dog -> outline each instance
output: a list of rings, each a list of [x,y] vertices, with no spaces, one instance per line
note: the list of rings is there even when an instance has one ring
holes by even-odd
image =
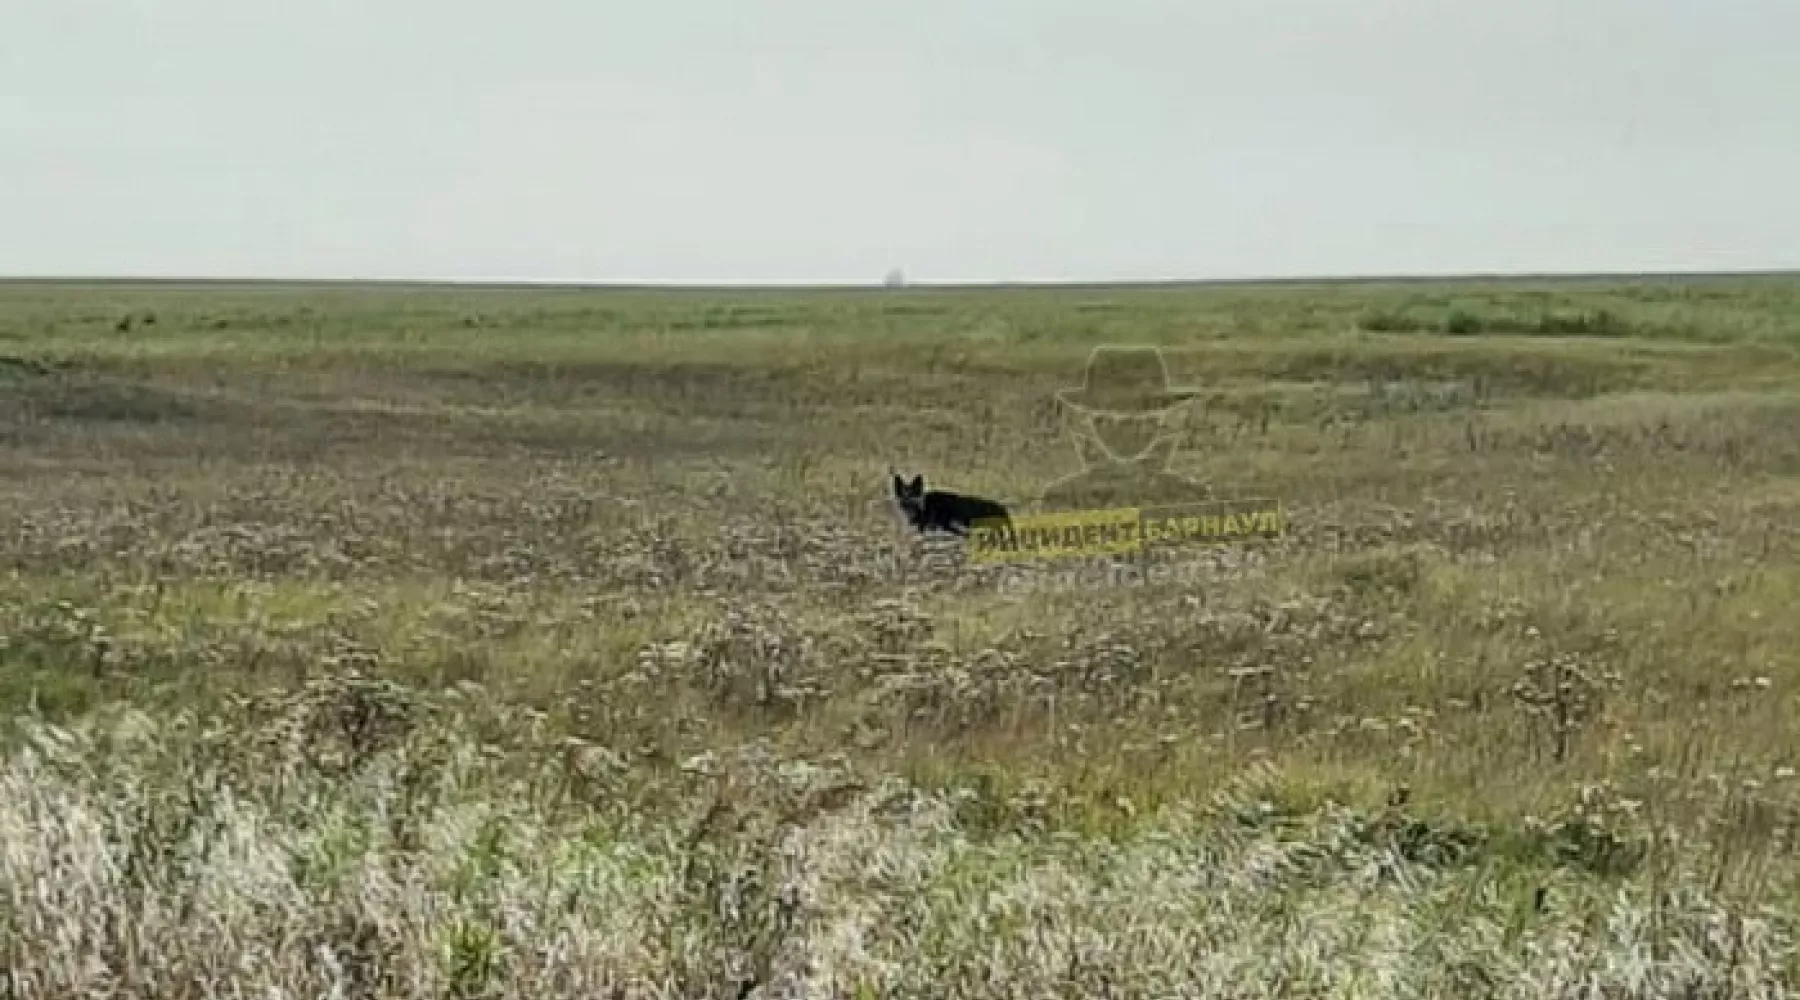
[[[972,526],[1003,528],[1011,525],[1010,513],[1005,505],[990,499],[938,490],[926,491],[922,474],[915,476],[909,484],[899,474],[893,473],[893,489],[900,508],[910,524],[922,535],[935,528],[957,536],[966,536]]]

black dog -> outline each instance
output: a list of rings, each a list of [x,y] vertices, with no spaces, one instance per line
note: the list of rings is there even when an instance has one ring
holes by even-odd
[[[934,528],[959,536],[966,536],[971,526],[1002,527],[1010,525],[1010,514],[1006,507],[997,501],[938,490],[926,491],[922,475],[915,476],[908,484],[897,474],[893,474],[893,489],[900,507],[907,519],[921,535]]]

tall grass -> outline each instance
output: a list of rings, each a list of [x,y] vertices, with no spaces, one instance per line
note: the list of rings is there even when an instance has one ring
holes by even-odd
[[[1511,870],[1394,809],[1367,815],[1335,805],[1300,816],[1278,809],[1279,774],[1255,768],[1202,802],[1163,808],[1119,838],[972,835],[981,793],[954,795],[861,780],[840,764],[779,760],[751,748],[664,779],[655,810],[643,809],[627,765],[603,748],[549,737],[529,714],[497,720],[475,690],[425,706],[351,676],[225,720],[106,711],[66,728],[31,723],[0,773],[0,871],[12,995],[709,996],[1327,996],[1782,996],[1795,966],[1793,913],[1735,907],[1707,879],[1705,857],[1662,842],[1655,878],[1607,886],[1552,870]],[[470,736],[487,727],[505,734],[491,745]]]

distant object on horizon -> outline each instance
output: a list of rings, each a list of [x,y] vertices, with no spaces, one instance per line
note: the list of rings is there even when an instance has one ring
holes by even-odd
[[[885,287],[892,289],[904,287],[905,283],[905,277],[903,271],[898,268],[893,268],[887,272],[883,283]]]

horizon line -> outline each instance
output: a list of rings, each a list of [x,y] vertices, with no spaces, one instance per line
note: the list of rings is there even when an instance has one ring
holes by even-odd
[[[0,285],[43,284],[289,286],[348,286],[635,291],[853,291],[1061,289],[1118,289],[1263,285],[1495,282],[1611,280],[1771,278],[1800,276],[1800,267],[1759,269],[1672,271],[1484,271],[1432,273],[1402,272],[1354,274],[1286,275],[1199,278],[966,280],[960,281],[907,280],[891,286],[880,280],[852,281],[604,281],[558,278],[312,277],[75,275],[0,275]]]

